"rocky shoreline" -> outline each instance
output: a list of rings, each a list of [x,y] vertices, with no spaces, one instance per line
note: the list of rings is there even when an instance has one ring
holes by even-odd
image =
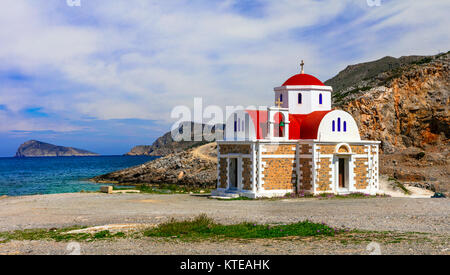
[[[175,184],[184,186],[204,188],[213,187],[216,185],[217,174],[216,169],[217,163],[215,151],[216,143],[210,143],[181,152],[168,155],[138,166],[129,168],[98,176],[91,179],[92,181],[102,183],[112,183],[122,185],[157,184]]]

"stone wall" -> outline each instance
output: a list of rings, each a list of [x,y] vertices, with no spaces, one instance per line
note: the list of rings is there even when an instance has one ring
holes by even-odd
[[[358,189],[366,189],[368,186],[368,164],[367,166],[368,159],[366,158],[356,158],[354,162],[354,172],[355,188]]]
[[[222,154],[251,154],[251,145],[249,144],[220,144],[219,147],[219,153]]]
[[[351,145],[351,147],[352,153],[357,154],[367,154],[367,152],[365,152],[365,150],[366,146],[362,145]]]
[[[331,162],[330,158],[322,158],[316,162],[317,168],[316,170],[317,174],[316,173],[317,179],[316,177],[317,189],[319,191],[331,191],[332,189],[331,185],[332,181],[331,174],[332,169],[331,166]]]
[[[336,146],[335,144],[333,145],[319,145],[317,149],[315,150],[318,152],[320,152],[320,154],[334,154],[335,152]]]
[[[295,155],[296,151],[296,145],[294,144],[287,145],[285,144],[282,144],[278,145],[263,145],[261,151],[263,155]]]
[[[312,159],[310,158],[304,158],[300,159],[300,173],[301,177],[300,182],[300,190],[307,191],[312,190]]]
[[[303,144],[299,145],[299,154],[312,154],[312,146],[308,144]]]
[[[263,187],[266,190],[286,190],[295,188],[296,178],[296,166],[294,158],[262,158],[263,169],[262,173]]]
[[[243,189],[248,190],[252,190],[252,162],[250,158],[243,158],[242,161],[242,183]]]
[[[228,163],[226,158],[220,158],[219,163],[219,188],[227,188],[227,177],[228,177],[227,173],[228,167],[227,168]]]

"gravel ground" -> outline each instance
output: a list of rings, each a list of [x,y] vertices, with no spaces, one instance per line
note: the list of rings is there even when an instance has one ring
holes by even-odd
[[[343,243],[331,240],[262,240],[240,241],[185,242],[181,241],[165,241],[149,238],[140,239],[124,239],[109,241],[79,242],[79,254],[86,255],[118,255],[122,254],[143,255],[209,255],[252,255],[277,254],[286,255],[290,254],[299,255],[354,254],[370,254],[372,250],[367,247],[372,241],[368,240],[358,243]],[[398,243],[379,243],[379,254],[408,254],[428,255],[432,254],[445,255],[450,255],[448,236],[434,236],[425,241],[406,241]],[[24,254],[29,255],[67,255],[75,252],[73,243],[42,241],[13,241],[5,244],[0,244],[0,255]]]
[[[259,223],[267,223],[294,222],[307,219],[317,222],[324,222],[332,226],[366,230],[408,232],[425,232],[430,240],[417,242],[413,239],[396,244],[391,243],[381,244],[383,251],[387,254],[448,254],[450,227],[450,199],[373,198],[367,199],[323,199],[258,200],[222,201],[209,199],[205,196],[178,195],[127,194],[73,193],[68,194],[43,195],[20,197],[9,197],[0,199],[0,231],[7,231],[31,228],[59,228],[76,225],[91,226],[124,223],[159,223],[171,217],[180,218],[190,218],[202,212],[222,223],[234,223],[242,221],[255,221]],[[143,239],[124,239],[109,241],[98,241],[81,244],[82,253],[89,254],[329,254],[367,254],[366,247],[370,240],[365,240],[360,243],[343,243],[332,240],[270,240],[242,242],[209,242],[189,243],[141,238]],[[42,241],[13,241],[0,245],[0,254],[67,254],[66,243]]]

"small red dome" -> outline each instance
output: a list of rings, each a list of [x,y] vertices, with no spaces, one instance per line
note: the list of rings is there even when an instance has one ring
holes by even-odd
[[[309,86],[310,85],[325,86],[320,80],[313,76],[308,74],[296,74],[288,79],[282,86],[290,86],[305,85]]]

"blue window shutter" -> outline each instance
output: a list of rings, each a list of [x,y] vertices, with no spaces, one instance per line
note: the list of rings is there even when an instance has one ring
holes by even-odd
[[[284,95],[280,94],[280,99],[281,103],[283,100],[283,96]]]
[[[338,118],[338,122],[336,123],[338,123],[337,128],[338,128],[338,132],[342,131],[341,130],[341,120],[342,119]]]
[[[319,104],[322,104],[323,101],[322,94],[319,94]]]
[[[235,119],[234,124],[234,132],[237,132],[237,122]]]
[[[302,95],[300,92],[298,95],[298,104],[302,104]]]
[[[333,120],[332,123],[332,131],[335,132],[335,120]]]
[[[343,129],[345,133],[347,130],[347,125],[345,120],[343,123]]]

